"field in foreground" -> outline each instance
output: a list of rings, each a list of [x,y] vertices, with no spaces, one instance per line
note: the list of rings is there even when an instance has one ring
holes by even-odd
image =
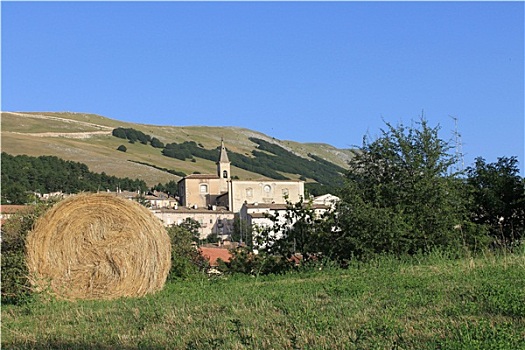
[[[367,264],[355,264],[344,270],[320,267],[280,276],[232,276],[213,279],[204,278],[167,284],[163,291],[147,298],[112,301],[85,301],[72,303],[61,301],[36,301],[24,306],[2,306],[2,349],[525,349],[525,253],[515,255],[487,256],[454,260],[439,254],[399,262],[386,257]]]

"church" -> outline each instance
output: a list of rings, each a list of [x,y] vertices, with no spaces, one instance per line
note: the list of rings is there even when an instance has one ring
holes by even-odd
[[[235,217],[241,213],[244,206],[251,205],[257,205],[261,208],[277,204],[286,204],[286,198],[294,203],[300,200],[304,195],[304,182],[291,180],[282,181],[269,179],[251,180],[242,180],[232,179],[231,166],[223,140],[221,140],[220,150],[216,164],[216,174],[192,174],[181,179],[178,183],[179,203],[171,208],[157,208],[152,210],[155,216],[162,220],[165,225],[181,224],[185,219],[190,218],[200,223],[199,235],[202,240],[211,234],[215,234],[222,239],[226,239],[231,236]],[[246,216],[240,219],[247,221]]]
[[[215,172],[215,174],[194,174],[186,176],[178,182],[179,204],[172,208],[160,208],[153,210],[154,214],[162,220],[166,226],[174,224],[181,224],[185,219],[190,218],[200,223],[199,235],[201,240],[212,234],[217,235],[221,240],[225,240],[232,236],[234,219],[237,217],[248,225],[264,227],[271,226],[271,222],[266,215],[276,213],[284,217],[287,207],[287,202],[296,203],[304,199],[304,182],[300,180],[278,180],[263,178],[256,180],[248,180],[232,179],[231,164],[222,139]],[[312,200],[312,208],[319,214],[333,207],[333,196],[327,195]]]
[[[250,180],[239,180],[231,178],[231,163],[222,139],[218,157],[216,174],[193,174],[185,177],[179,181],[178,186],[181,206],[192,208],[203,208],[212,209],[218,207],[223,207],[234,213],[239,213],[243,204],[286,204],[286,198],[293,203],[297,202],[304,197],[304,182],[299,180],[274,180],[270,179]]]

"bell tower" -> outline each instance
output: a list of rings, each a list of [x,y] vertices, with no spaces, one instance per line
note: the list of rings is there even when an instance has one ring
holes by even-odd
[[[220,193],[228,192],[229,188],[228,183],[231,177],[230,172],[230,167],[231,163],[229,160],[226,149],[224,145],[223,139],[221,137],[221,143],[219,159],[217,163],[217,174],[220,179]]]

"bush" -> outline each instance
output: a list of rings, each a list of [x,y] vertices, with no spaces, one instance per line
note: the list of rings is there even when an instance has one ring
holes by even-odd
[[[126,152],[127,150],[126,146],[122,145],[120,145],[117,149],[117,150],[122,152]]]
[[[158,138],[154,137],[151,140],[151,146],[155,148],[164,148],[164,143],[161,142]]]
[[[113,136],[124,139],[128,139],[127,138],[126,130],[123,128],[118,127],[120,128],[113,129],[112,134]]]
[[[195,244],[198,239],[198,228],[200,227],[199,223],[189,218],[180,225],[173,225],[168,228],[168,234],[170,238],[172,247],[171,269],[167,279],[171,280],[179,278],[188,278],[199,273],[199,272],[207,269],[209,265],[208,261],[200,254]]]
[[[146,144],[152,140],[151,136],[144,133],[138,130],[136,130],[132,128],[124,128],[118,127],[120,128],[117,128],[112,131],[112,135],[119,138],[128,139],[130,143],[134,143],[139,140],[142,144]]]
[[[244,247],[238,247],[231,250],[232,257],[229,262],[219,261],[219,270],[223,272],[248,274],[257,275],[265,275],[282,273],[289,270],[292,264],[283,258],[263,253],[256,254],[252,252],[250,248]]]
[[[35,222],[54,202],[42,203],[32,206],[28,206],[27,210],[15,214],[6,220],[2,227],[1,262],[1,295],[3,304],[24,304],[31,300],[32,295],[31,290],[31,286],[28,277],[28,270],[26,264],[26,239],[28,232],[32,229]]]

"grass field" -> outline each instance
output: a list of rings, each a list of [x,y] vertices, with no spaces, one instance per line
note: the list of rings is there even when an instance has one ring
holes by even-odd
[[[171,282],[158,294],[144,298],[109,301],[87,301],[73,302],[36,300],[25,306],[2,306],[2,349],[525,349],[525,254],[503,255],[485,255],[475,258],[452,259],[444,254],[436,253],[429,256],[398,261],[387,257],[365,264],[354,263],[344,270],[324,266],[278,276],[231,276],[209,279],[204,276],[187,281]]]

